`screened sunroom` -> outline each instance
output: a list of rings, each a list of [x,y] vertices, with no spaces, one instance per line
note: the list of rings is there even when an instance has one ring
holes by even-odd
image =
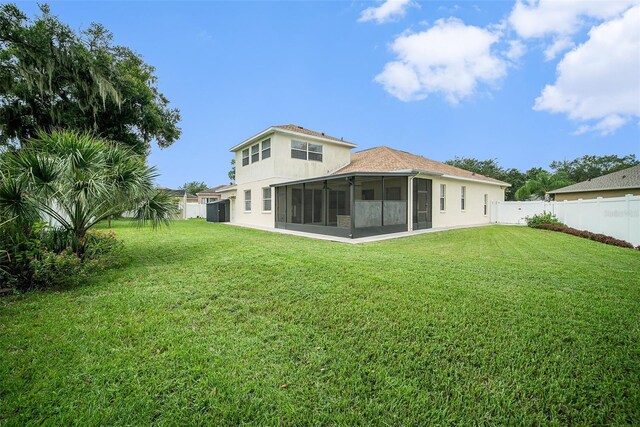
[[[275,226],[278,228],[345,237],[355,238],[404,231],[408,231],[409,193],[409,180],[413,173],[359,173],[323,177],[274,185],[276,202]]]

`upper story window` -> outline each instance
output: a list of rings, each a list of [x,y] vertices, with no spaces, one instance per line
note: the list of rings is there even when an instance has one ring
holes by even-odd
[[[265,139],[267,140],[262,141],[262,160],[269,158],[271,154],[270,145],[271,140],[269,139]]]
[[[461,210],[464,211],[465,211],[466,207],[466,186],[461,186]]]
[[[309,143],[295,140],[291,140],[291,158],[316,161],[323,162],[323,149],[322,145]]]
[[[251,147],[251,163],[254,163],[260,160],[260,146],[259,144],[255,144],[255,145]]]
[[[440,206],[440,211],[445,211],[446,207],[446,184],[440,184],[440,195],[439,202]]]
[[[242,151],[242,166],[245,166],[249,164],[249,149],[247,148]]]

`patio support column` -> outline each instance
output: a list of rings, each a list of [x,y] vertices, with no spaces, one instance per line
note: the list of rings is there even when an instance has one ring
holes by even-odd
[[[413,231],[413,194],[414,176],[408,176],[408,190],[407,199],[408,203],[407,208],[407,221],[408,231]]]
[[[385,190],[385,179],[383,175],[381,178],[381,226],[384,227],[384,204],[385,196],[384,198]]]
[[[350,229],[351,227],[350,233],[351,231],[350,237],[353,238],[355,229],[355,177],[349,177],[350,189],[350,223],[351,221]]]
[[[327,180],[324,180],[323,183],[323,225],[326,226],[328,225],[329,199],[328,192],[328,184]]]
[[[302,185],[302,191],[301,198],[302,202],[301,207],[301,224],[305,224],[305,195],[306,185],[304,182]]]

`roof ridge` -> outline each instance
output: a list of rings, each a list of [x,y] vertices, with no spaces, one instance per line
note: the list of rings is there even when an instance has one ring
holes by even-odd
[[[380,147],[383,148],[387,150],[396,160],[404,166],[407,166],[405,160],[401,157],[398,155],[398,151],[392,148],[384,145]],[[406,153],[409,154],[411,153]]]

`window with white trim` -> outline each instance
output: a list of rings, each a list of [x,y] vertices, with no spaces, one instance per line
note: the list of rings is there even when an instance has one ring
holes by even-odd
[[[251,211],[251,190],[245,190],[244,192],[244,196],[245,198],[244,200],[245,204],[245,211]]]
[[[269,158],[271,154],[270,147],[270,142],[271,142],[270,138],[265,140],[261,142],[262,148],[262,160]]]
[[[245,166],[249,164],[249,149],[247,148],[242,151],[242,166]]]
[[[251,163],[254,163],[260,160],[260,144],[255,144],[255,145],[251,147]]]
[[[314,144],[295,140],[291,140],[291,158],[316,161],[323,162],[323,146],[318,144]]]
[[[440,211],[445,211],[446,207],[446,184],[440,184],[440,200],[439,198],[440,204]]]
[[[263,211],[271,211],[272,209],[272,192],[270,187],[265,187],[261,190],[263,190]]]
[[[483,214],[486,216],[488,213],[488,194],[484,194]]]
[[[308,160],[317,161],[322,162],[323,158],[323,149],[322,145],[308,143]]]
[[[461,186],[461,210],[464,211],[466,210],[466,186]]]

